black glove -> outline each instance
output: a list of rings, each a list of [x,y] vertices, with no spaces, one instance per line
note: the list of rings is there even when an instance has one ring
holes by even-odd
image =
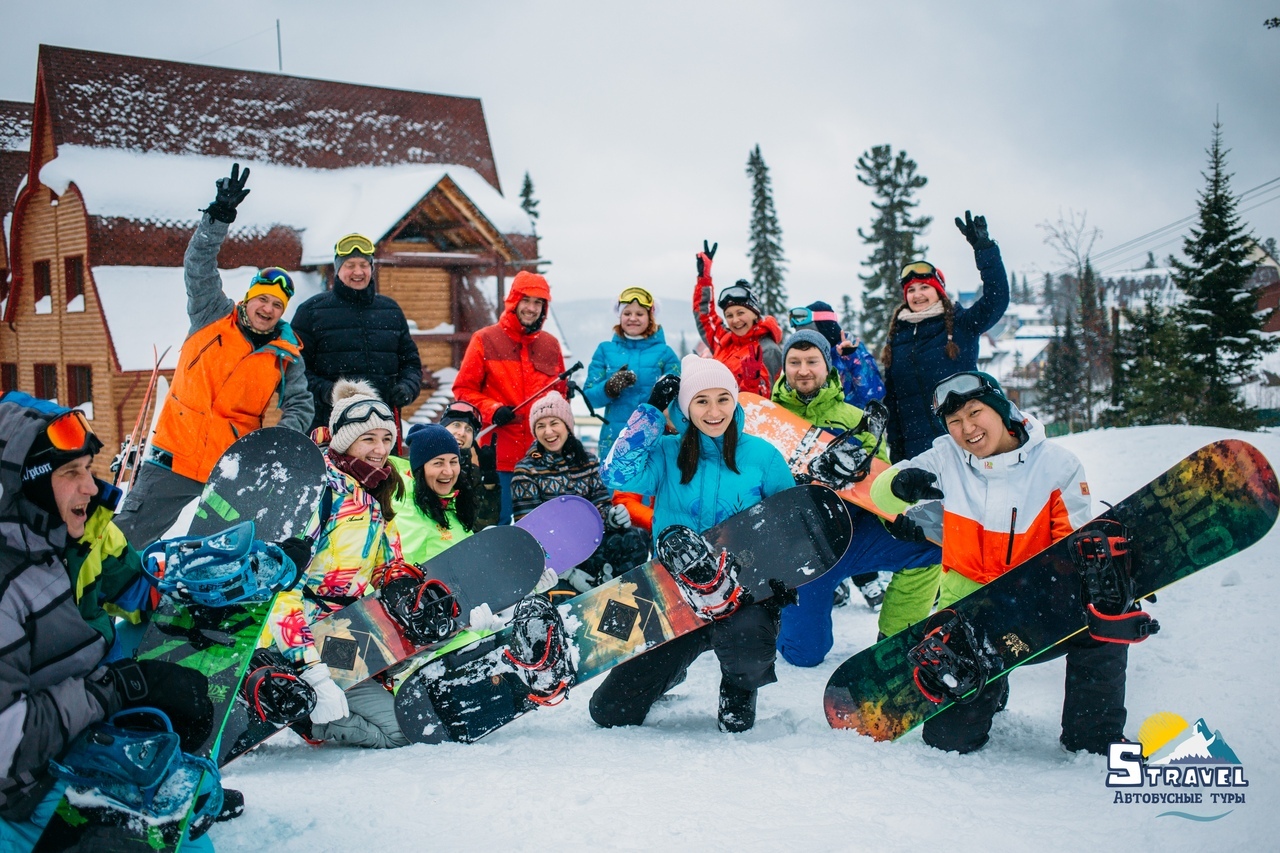
[[[313,553],[313,540],[303,536],[295,536],[275,543],[294,564],[300,577],[309,564]]]
[[[492,425],[500,427],[511,423],[515,418],[515,409],[511,406],[502,406],[494,411],[491,421]]]
[[[244,188],[251,170],[246,167],[241,174],[238,164],[233,164],[230,176],[216,180],[216,198],[204,211],[214,220],[229,224],[234,222],[237,215],[236,208],[251,191]]]
[[[610,376],[604,386],[605,394],[612,399],[617,399],[625,389],[634,385],[637,380],[636,374],[625,365]]]
[[[970,211],[966,211],[964,222],[957,216],[954,221],[957,227],[965,237],[975,251],[995,245],[988,233],[986,220],[984,216],[972,217]]]
[[[398,383],[392,387],[388,397],[388,402],[395,408],[401,408],[413,402],[418,395],[418,390],[405,383]]]
[[[891,493],[902,500],[912,504],[924,500],[935,500],[944,498],[944,493],[934,485],[937,478],[933,473],[920,468],[903,468],[898,471],[891,483]]]
[[[886,523],[886,527],[891,536],[901,541],[913,543],[921,543],[926,541],[925,533],[919,525],[904,514],[900,514],[892,521]]]
[[[680,377],[675,374],[666,374],[657,380],[647,402],[660,411],[665,411],[678,396],[680,387]]]
[[[779,619],[781,612],[785,607],[798,604],[798,590],[789,588],[780,580],[771,577],[767,582],[771,592],[771,597],[763,602],[763,606],[770,614],[775,621]]]
[[[486,485],[497,485],[499,481],[497,469],[497,450],[495,441],[491,441],[487,444],[476,446],[477,461],[481,474],[481,482]]]
[[[709,246],[708,241],[704,240],[704,244],[703,251],[696,256],[698,277],[709,277],[711,274],[711,267],[714,256],[718,247],[718,242]]]
[[[196,752],[209,737],[213,728],[214,707],[209,695],[209,684],[206,676],[197,670],[166,661],[123,659],[109,664],[99,678],[86,681],[86,685],[96,696],[108,716],[122,709],[143,706],[158,708],[168,716],[186,752]]]

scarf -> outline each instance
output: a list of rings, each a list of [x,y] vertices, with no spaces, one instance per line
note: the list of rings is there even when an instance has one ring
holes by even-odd
[[[389,463],[377,468],[362,460],[330,450],[328,454],[329,458],[339,470],[355,479],[366,491],[371,493],[386,481],[393,471]]]
[[[898,319],[909,323],[916,324],[933,317],[942,316],[945,312],[945,306],[941,299],[922,311],[914,312],[905,307],[898,313]]]

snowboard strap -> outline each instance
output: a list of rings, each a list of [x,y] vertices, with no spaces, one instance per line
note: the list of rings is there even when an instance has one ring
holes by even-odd
[[[1073,562],[1080,572],[1089,635],[1098,641],[1125,644],[1136,643],[1159,631],[1159,623],[1143,611],[1136,599],[1136,585],[1131,575],[1132,555],[1128,530],[1120,521],[1102,518],[1068,536],[1068,548]]]
[[[396,561],[387,567],[382,586],[378,591],[378,597],[384,608],[400,626],[406,638],[415,645],[422,646],[443,640],[455,632],[460,611],[456,595],[439,579],[423,579],[421,571],[406,562]]]
[[[533,595],[519,601],[512,623],[512,632],[509,647],[503,651],[503,659],[517,668],[517,673],[521,681],[528,689],[527,699],[534,704],[546,706],[556,705],[567,699],[575,674],[575,668],[569,654],[567,633],[558,609],[542,596]]]
[[[670,525],[659,535],[655,550],[658,558],[673,576],[683,596],[700,617],[707,620],[723,619],[733,613],[746,602],[744,590],[737,580],[737,565],[728,551],[722,549],[719,555],[714,555],[707,541],[692,529],[682,525]]]
[[[1130,611],[1121,615],[1108,615],[1099,611],[1091,602],[1086,607],[1089,619],[1088,632],[1093,639],[1105,642],[1124,644],[1132,644],[1140,642],[1160,630],[1159,622],[1140,609],[1140,605],[1135,603]]]
[[[918,689],[930,701],[938,705],[948,701],[958,704],[969,704],[979,697],[989,680],[998,658],[994,653],[984,648],[986,641],[980,641],[971,622],[953,610],[940,610],[929,620],[934,627],[928,630],[921,642],[907,652],[908,658],[915,664],[913,679]]]
[[[283,656],[273,648],[260,648],[254,651],[250,664],[250,669],[242,683],[240,693],[252,713],[260,720],[279,726],[287,725],[308,716],[314,709],[317,698],[314,688],[306,681],[298,677],[293,668]]]

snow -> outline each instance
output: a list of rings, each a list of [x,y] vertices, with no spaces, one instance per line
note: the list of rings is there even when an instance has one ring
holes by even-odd
[[[454,334],[456,329],[453,324],[443,322],[428,330],[417,330],[417,334],[431,335]]]
[[[84,297],[81,293],[69,301],[66,306],[66,313],[82,313],[85,309]]]
[[[170,348],[161,366],[165,369],[176,368],[178,353],[190,329],[183,272],[179,267],[101,266],[92,268],[92,276],[122,371],[151,370],[154,365],[153,344],[160,353]],[[323,290],[323,280],[319,273],[289,271],[295,285],[295,294],[285,311],[284,320],[290,319],[300,303]],[[235,301],[242,299],[250,281],[257,272],[256,266],[220,270],[224,292]]]
[[[303,266],[331,263],[336,239],[355,230],[380,240],[418,201],[448,175],[474,205],[504,234],[533,234],[532,222],[516,201],[508,201],[472,168],[454,165],[405,164],[321,170],[239,160],[252,171],[247,186],[251,192],[239,209],[235,229],[266,229],[282,224],[301,232]],[[74,181],[92,215],[195,224],[198,208],[212,200],[215,180],[229,173],[231,159],[66,145],[40,170],[40,181],[61,196]]]
[[[51,314],[52,310],[51,295],[47,295],[35,301],[34,306],[34,310],[37,315],[44,314]]]
[[[1148,804],[1116,805],[1104,783],[1105,759],[1064,753],[1057,747],[1064,667],[1062,659],[1013,672],[1010,706],[995,719],[991,744],[973,756],[956,756],[929,749],[915,733],[887,745],[828,727],[822,709],[823,686],[836,665],[874,640],[875,614],[856,604],[835,611],[835,647],[821,667],[803,670],[778,662],[778,683],[761,690],[756,729],[740,736],[721,735],[714,724],[718,669],[712,653],[695,662],[686,680],[655,706],[643,728],[600,730],[590,720],[586,705],[600,679],[578,686],[563,706],[539,710],[474,745],[414,746],[389,752],[306,747],[289,732],[227,768],[223,782],[246,793],[246,814],[210,832],[219,850],[321,851],[451,849],[548,849],[869,850],[952,849],[961,851],[1274,849],[1275,793],[1280,782],[1280,743],[1270,726],[1278,694],[1268,665],[1246,651],[1258,643],[1258,628],[1274,622],[1274,602],[1280,591],[1276,529],[1261,543],[1162,592],[1151,610],[1163,624],[1160,634],[1129,652],[1127,733],[1132,738],[1148,715],[1167,710],[1220,730],[1245,765],[1248,801],[1212,824],[1158,816],[1169,807]],[[1095,503],[1118,500],[1197,447],[1227,435],[1242,436],[1280,461],[1280,437],[1197,427],[1164,426],[1087,432],[1060,440],[1085,462]],[[1218,814],[1233,807],[1178,806],[1196,814]]]

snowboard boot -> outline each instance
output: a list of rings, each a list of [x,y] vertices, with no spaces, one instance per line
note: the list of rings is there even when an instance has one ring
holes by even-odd
[[[221,810],[215,818],[215,822],[225,822],[241,816],[244,811],[245,800],[243,795],[240,791],[228,788],[223,788],[223,802]]]
[[[1069,739],[1065,733],[1058,738],[1060,746],[1064,752],[1071,754],[1082,752],[1104,756],[1108,755],[1110,743],[1127,743],[1131,742],[1128,738],[1121,734],[1108,739],[1099,739],[1090,741]]]
[[[882,606],[888,582],[883,576],[890,573],[871,573],[871,574],[855,576],[852,580],[865,600],[868,607],[874,612],[879,612]]]
[[[846,579],[834,590],[833,597],[833,607],[843,607],[847,605],[851,599],[852,591],[852,583],[850,579]]]
[[[756,713],[757,690],[748,690],[739,688],[722,678],[719,691],[718,714],[718,724],[720,731],[728,733],[740,733],[750,730],[754,725]]]

